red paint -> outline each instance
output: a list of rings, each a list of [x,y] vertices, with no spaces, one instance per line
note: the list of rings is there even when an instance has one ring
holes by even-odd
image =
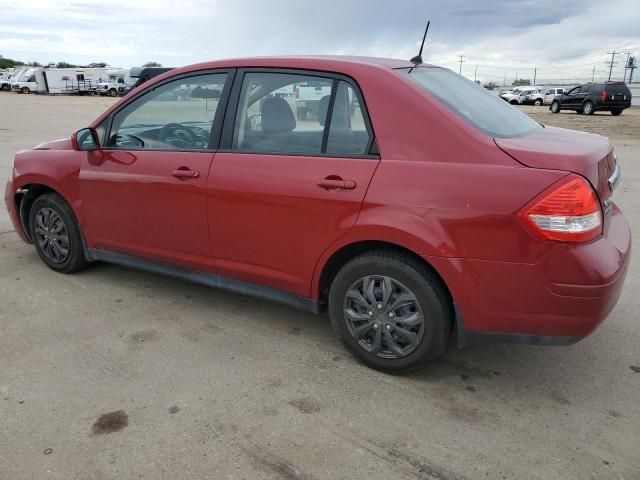
[[[409,250],[425,259],[442,277],[458,307],[467,331],[580,337],[588,334],[606,317],[618,299],[629,262],[631,238],[626,221],[615,205],[604,211],[602,234],[587,242],[568,244],[537,238],[518,220],[518,212],[543,192],[569,175],[580,175],[592,185],[600,204],[612,196],[607,181],[614,168],[612,146],[604,137],[548,127],[519,138],[495,140],[477,131],[392,68],[410,66],[408,62],[333,57],[234,59],[186,67],[158,76],[116,104],[91,125],[96,127],[115,110],[171,76],[207,69],[242,67],[298,68],[334,72],[353,78],[360,87],[375,133],[381,159],[242,154],[227,152],[77,151],[74,138],[40,145],[40,149],[18,152],[4,198],[16,230],[23,235],[14,199],[15,190],[33,184],[43,184],[63,195],[78,217],[88,247],[108,249],[251,282],[318,299],[322,268],[335,252],[351,244],[364,241],[384,241]],[[177,176],[175,172],[187,170],[199,175]]]

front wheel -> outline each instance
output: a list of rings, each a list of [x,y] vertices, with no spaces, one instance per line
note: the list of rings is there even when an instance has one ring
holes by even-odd
[[[29,221],[30,233],[37,252],[41,258],[51,269],[63,273],[72,273],[86,268],[90,262],[86,260],[80,230],[73,211],[61,197],[54,193],[49,193],[40,196],[35,200],[30,210]]]
[[[117,90],[113,88],[111,89],[110,89],[108,93],[110,97],[116,97],[117,95]]]
[[[418,367],[438,358],[444,350],[452,325],[452,310],[450,298],[439,280],[425,265],[410,257],[396,252],[376,251],[360,255],[349,262],[339,271],[332,283],[329,296],[329,312],[333,327],[339,337],[351,351],[371,367],[390,372],[402,372]]]
[[[543,104],[542,100],[538,99],[536,101],[535,99],[534,105],[537,106],[541,106]]]
[[[552,113],[556,114],[560,112],[560,103],[557,101],[553,101],[555,102],[552,102],[550,109]]]
[[[611,113],[614,116],[618,116],[622,114],[623,110],[621,109],[613,109],[612,108]]]
[[[23,87],[22,86],[21,93],[25,94],[29,94],[30,93],[30,89],[27,87]]]

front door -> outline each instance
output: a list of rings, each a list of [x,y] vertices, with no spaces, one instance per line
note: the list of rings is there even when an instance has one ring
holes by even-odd
[[[80,172],[80,186],[86,222],[85,234],[91,247],[193,267],[201,264],[203,257],[210,258],[210,247],[207,220],[206,186],[222,114],[216,115],[228,75],[223,72],[185,76],[157,86],[124,106],[113,115],[110,131],[106,132],[102,149],[89,155]]]
[[[208,213],[215,268],[222,275],[283,290],[309,297],[311,279],[316,264],[323,251],[344,234],[355,224],[368,186],[379,161],[377,155],[370,155],[373,139],[369,122],[356,86],[349,80],[320,74],[249,71],[242,74],[232,94],[223,137],[223,148],[215,155],[208,183]]]

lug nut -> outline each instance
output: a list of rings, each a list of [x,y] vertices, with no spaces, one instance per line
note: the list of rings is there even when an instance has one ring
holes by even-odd
[[[391,326],[390,325],[386,325],[386,330],[389,331],[391,330]]]
[[[378,303],[377,306],[378,309],[381,310],[383,309],[383,305],[382,303]]]
[[[388,313],[388,315],[390,318],[394,318],[395,316],[395,312],[392,311]]]
[[[369,312],[368,310],[368,315],[369,317],[373,317],[374,316],[374,312],[370,310]]]
[[[377,330],[379,326],[378,327],[378,323],[374,323],[373,325],[373,329],[376,330]]]

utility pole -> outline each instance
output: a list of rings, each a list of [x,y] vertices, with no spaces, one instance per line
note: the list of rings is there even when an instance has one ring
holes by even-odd
[[[595,74],[595,70],[596,68],[594,65],[592,72],[592,83],[594,83]]]
[[[536,85],[537,72],[537,68],[534,68],[534,74],[533,85]]]
[[[609,64],[610,68],[608,80],[609,81],[611,80],[613,65],[618,63],[613,60],[615,60],[615,56],[620,54],[620,52],[616,52],[615,50],[612,52],[608,52],[606,53],[612,55],[611,61],[609,62],[605,62]]]
[[[503,86],[506,86],[506,72],[504,75]]]
[[[474,82],[477,82],[477,75],[478,65],[475,66],[474,75]]]
[[[625,55],[627,56],[625,62],[623,82],[626,82],[626,75],[628,67],[629,60],[630,54],[632,52],[627,52],[629,51],[623,53],[627,54]]]
[[[464,61],[463,59],[464,57],[465,56],[461,55],[458,57],[460,58],[459,62],[460,64],[459,73],[461,76],[462,66],[462,65]]]

